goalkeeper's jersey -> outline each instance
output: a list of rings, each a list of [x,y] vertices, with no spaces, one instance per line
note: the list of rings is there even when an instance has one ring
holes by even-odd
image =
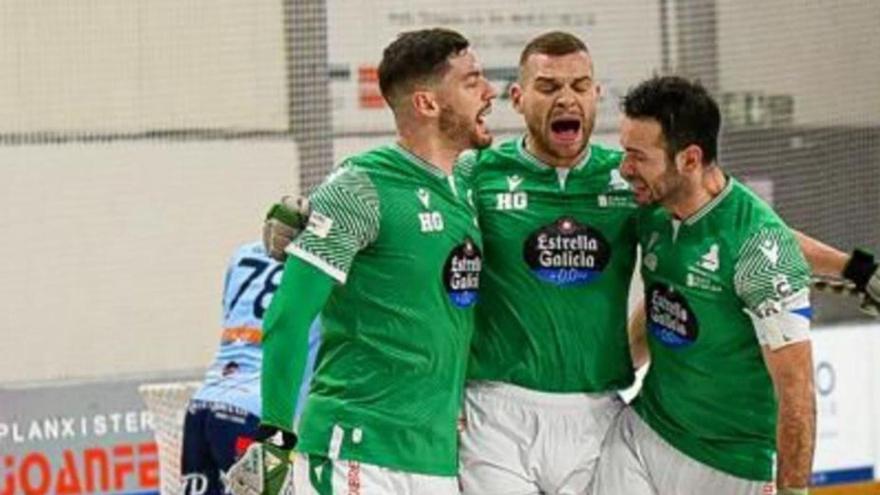
[[[636,258],[635,203],[629,188],[618,171],[622,153],[592,144],[583,160],[571,169],[555,169],[538,160],[525,149],[523,138],[503,142],[499,147],[463,155],[458,171],[472,187],[485,246],[485,266],[468,379],[498,381],[546,392],[601,392],[627,387],[633,379],[626,327],[629,286]]]
[[[777,408],[772,382],[765,365],[754,325],[762,320],[769,325],[796,325],[808,330],[810,311],[808,292],[809,270],[793,234],[771,209],[735,179],[730,178],[722,192],[690,218],[679,222],[661,207],[645,209],[640,216],[639,233],[643,256],[641,272],[645,283],[650,352],[652,363],[635,404],[636,411],[662,437],[681,452],[705,464],[738,477],[755,480],[771,480],[774,466]]]
[[[260,375],[262,363],[262,353],[263,317],[280,282],[283,266],[268,255],[260,242],[244,244],[236,250],[229,263],[225,277],[222,306],[223,326],[218,350],[212,363],[207,370],[203,386],[192,396],[195,400],[220,402],[237,407],[257,416],[261,415]],[[317,340],[317,321],[311,332],[309,356],[313,358]]]
[[[298,450],[336,458],[354,460],[402,471],[448,476],[457,474],[457,423],[469,347],[473,330],[473,306],[478,295],[482,246],[473,208],[467,202],[461,183],[396,145],[383,147],[349,158],[310,196],[312,211],[307,228],[287,250],[339,281],[322,312],[322,341],[307,401],[300,421]]]

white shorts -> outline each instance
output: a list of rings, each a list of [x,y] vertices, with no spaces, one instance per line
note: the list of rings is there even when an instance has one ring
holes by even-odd
[[[682,495],[770,495],[776,493],[775,483],[768,481],[756,481],[736,477],[703,464],[685,455],[670,445],[649,427],[629,406],[617,419],[603,445],[591,495],[665,495],[669,494]]]
[[[293,494],[299,495],[459,495],[458,480],[454,477],[434,476],[397,471],[379,466],[346,460],[335,460],[320,456],[313,456],[297,453],[294,458],[292,474],[293,478]]]
[[[624,405],[616,392],[597,394],[573,393],[545,393],[496,382],[472,382],[467,385],[464,406],[464,422],[460,448],[460,477],[463,495],[518,495],[543,494],[553,495],[584,494],[592,479],[603,439],[616,416]]]

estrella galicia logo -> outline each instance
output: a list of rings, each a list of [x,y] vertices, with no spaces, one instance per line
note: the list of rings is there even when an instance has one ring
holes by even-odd
[[[551,224],[538,229],[526,239],[523,250],[524,260],[539,279],[557,286],[568,286],[579,285],[591,282],[600,275],[609,262],[611,251],[608,242],[600,232],[589,226],[579,223],[571,217],[562,217]]]
[[[684,297],[673,289],[662,284],[653,284],[648,291],[647,306],[648,328],[652,335],[669,348],[681,348],[689,346],[697,340],[699,333],[699,326],[695,315]]]
[[[465,238],[464,242],[456,246],[451,252],[444,265],[443,275],[444,283],[451,300],[456,307],[465,308],[471,306],[477,301],[478,295],[480,273],[482,265],[481,252],[478,246],[469,238]]]

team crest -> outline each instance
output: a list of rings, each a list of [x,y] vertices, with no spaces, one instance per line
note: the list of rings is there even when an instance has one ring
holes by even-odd
[[[717,243],[713,243],[705,254],[701,258],[698,265],[705,270],[712,272],[716,272],[719,268],[720,264],[719,257],[719,247]]]
[[[618,169],[613,169],[610,173],[608,188],[613,191],[626,190],[630,189],[630,185],[622,176]]]

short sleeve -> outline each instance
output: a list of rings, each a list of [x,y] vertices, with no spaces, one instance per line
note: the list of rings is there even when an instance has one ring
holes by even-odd
[[[287,252],[315,266],[341,283],[345,282],[352,263],[357,253],[371,244],[378,237],[380,222],[380,213],[378,193],[366,172],[348,164],[343,164],[324,181],[310,196],[311,212],[306,229],[287,247]]]
[[[737,294],[744,303],[746,313],[751,317],[760,343],[774,349],[809,338],[811,310],[809,298],[809,287],[810,271],[797,242],[792,233],[784,226],[762,229],[754,234],[742,245],[735,269],[734,281]]]

